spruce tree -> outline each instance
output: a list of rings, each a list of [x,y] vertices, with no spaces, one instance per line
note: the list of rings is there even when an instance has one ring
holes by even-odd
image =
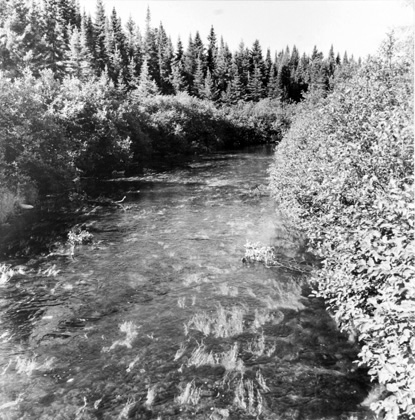
[[[67,35],[65,22],[62,18],[57,2],[54,0],[43,0],[42,19],[45,43],[46,44],[45,67],[51,69],[57,77],[63,77],[64,73],[64,69],[65,53],[68,47],[67,40],[68,39]]]
[[[278,71],[275,64],[272,64],[270,72],[269,79],[267,87],[267,96],[272,99],[282,98],[281,97],[281,91],[279,87],[278,72]]]
[[[159,65],[158,56],[157,35],[157,31],[151,27],[151,15],[149,7],[147,10],[145,25],[145,30],[143,42],[143,60],[148,62],[147,63],[149,74],[153,80],[159,82]]]
[[[207,51],[206,64],[207,68],[211,74],[214,74],[215,70],[216,58],[218,51],[216,35],[213,27],[212,25],[210,32],[208,36],[208,46]]]
[[[226,91],[222,93],[222,101],[229,104],[236,104],[239,100],[243,99],[243,87],[240,79],[238,66],[235,57],[234,57],[231,64],[229,76],[230,76],[230,80],[227,87]]]
[[[183,45],[179,36],[178,40],[175,54],[173,58],[172,67],[172,72],[170,80],[172,86],[175,93],[177,94],[180,92],[187,91],[187,84],[185,75],[184,64],[184,56]]]
[[[230,80],[230,69],[232,60],[232,56],[227,45],[224,42],[223,38],[221,37],[219,50],[218,51],[214,67],[215,67],[215,71],[212,75],[214,79],[217,88],[219,92],[225,92],[228,84]]]
[[[202,59],[198,56],[196,63],[196,70],[194,75],[194,79],[192,93],[193,94],[198,97],[202,97],[202,93],[204,86],[204,67]]]
[[[250,75],[247,88],[247,99],[256,102],[260,100],[264,95],[263,76],[259,66],[255,64],[254,71]]]
[[[205,99],[213,101],[215,100],[217,96],[217,92],[215,88],[213,79],[211,73],[209,69],[207,69],[207,73],[204,81],[204,85],[200,93],[201,97]]]
[[[108,58],[106,48],[106,27],[107,27],[104,4],[102,0],[97,0],[96,11],[95,15],[94,28],[95,50],[95,54],[96,68],[99,75],[105,68],[108,62]]]
[[[149,68],[148,66],[147,59],[145,59],[142,65],[137,88],[134,92],[134,95],[142,96],[146,97],[155,95],[160,93],[156,83],[152,78],[149,72]]]

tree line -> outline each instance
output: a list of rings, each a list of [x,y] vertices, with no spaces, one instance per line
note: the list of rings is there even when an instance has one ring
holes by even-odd
[[[161,23],[158,28],[152,27],[150,9],[147,10],[143,32],[130,15],[124,27],[114,7],[108,18],[102,0],[97,0],[94,17],[81,10],[77,0],[34,0],[30,3],[25,0],[0,0],[0,45],[1,69],[11,78],[19,77],[25,69],[30,69],[36,76],[44,69],[52,70],[56,78],[63,79],[67,74],[83,80],[105,73],[118,89],[124,90],[139,89],[145,93],[177,94],[183,92],[202,99],[212,100],[220,104],[234,104],[241,100],[256,102],[264,98],[300,101],[303,92],[313,87],[327,90],[331,88],[336,76],[349,71],[358,64],[353,57],[349,59],[346,52],[342,58],[331,48],[326,58],[315,46],[310,55],[300,53],[296,46],[288,47],[272,55],[269,49],[264,53],[257,39],[249,49],[242,41],[237,51],[231,52],[223,38],[219,39],[212,25],[205,44],[197,31],[193,38],[190,34],[186,48],[179,37],[175,46]]]

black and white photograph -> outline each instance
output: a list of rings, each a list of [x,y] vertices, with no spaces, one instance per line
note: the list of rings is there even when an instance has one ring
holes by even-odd
[[[0,420],[415,420],[414,63],[414,0],[0,0]]]

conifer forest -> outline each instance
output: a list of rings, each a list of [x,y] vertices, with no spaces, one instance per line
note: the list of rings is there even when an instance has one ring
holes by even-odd
[[[161,23],[154,27],[150,7],[141,22],[125,21],[98,0],[92,15],[82,10],[77,0],[0,0],[0,419],[287,419],[410,420],[415,418],[415,330],[413,33],[386,33],[377,53],[363,58],[337,49],[301,51],[294,45],[275,45],[275,51],[263,49],[259,40],[232,50],[212,25],[205,40],[198,33],[173,40]],[[236,245],[245,240],[245,254]],[[321,303],[324,315],[315,315]],[[185,237],[193,246],[181,244]]]

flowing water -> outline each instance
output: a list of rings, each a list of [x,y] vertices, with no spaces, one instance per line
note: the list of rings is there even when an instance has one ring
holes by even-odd
[[[216,154],[195,161],[185,168],[149,173],[143,177],[112,180],[105,184],[107,194],[126,199],[120,204],[95,207],[83,216],[83,228],[94,234],[92,243],[74,246],[63,243],[49,252],[26,261],[8,281],[5,273],[0,288],[0,419],[250,419],[356,419],[373,418],[359,404],[367,395],[367,376],[355,365],[356,348],[338,331],[319,300],[308,296],[307,276],[290,269],[243,263],[244,247],[247,241],[279,246],[289,258],[294,256],[294,247],[282,235],[271,199],[266,195],[267,169],[272,160],[271,151],[263,151]]]

